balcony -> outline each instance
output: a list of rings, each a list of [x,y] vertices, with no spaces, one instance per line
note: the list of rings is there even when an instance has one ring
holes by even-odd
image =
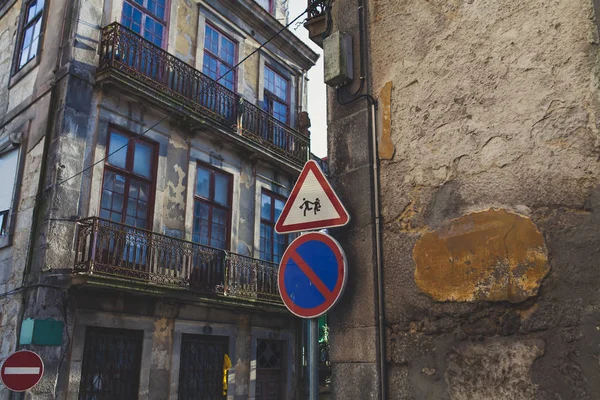
[[[96,75],[97,83],[111,82],[121,87],[126,87],[134,90],[136,94],[145,100],[157,103],[181,114],[189,116],[202,124],[210,124],[219,128],[226,137],[267,154],[279,161],[289,162],[299,170],[308,159],[309,155],[310,139],[239,96],[184,62],[119,24],[114,23],[102,29],[99,50],[100,59]]]
[[[329,1],[323,0],[308,0],[308,14],[304,26],[308,31],[309,37],[314,43],[323,48],[324,35],[327,35],[329,22],[328,24],[327,17],[331,5]]]
[[[119,279],[147,287],[171,289],[223,299],[230,298],[236,300],[282,304],[278,290],[277,278],[278,268],[276,264],[152,232],[93,217],[77,221],[76,248],[74,272],[81,275]]]

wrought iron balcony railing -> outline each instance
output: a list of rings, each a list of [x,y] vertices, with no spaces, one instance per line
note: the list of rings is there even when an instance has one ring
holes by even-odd
[[[249,102],[245,101],[238,95],[171,54],[118,23],[113,23],[103,28],[99,50],[100,59],[97,73],[116,71],[135,81],[144,85],[162,96],[166,95],[183,110],[213,121],[225,128],[237,133],[262,147],[274,152],[300,166],[308,160],[310,139]]]
[[[93,217],[78,221],[74,270],[77,273],[125,278],[139,283],[156,285],[250,300],[257,300],[281,303],[277,283],[277,265],[272,263],[156,233]]]

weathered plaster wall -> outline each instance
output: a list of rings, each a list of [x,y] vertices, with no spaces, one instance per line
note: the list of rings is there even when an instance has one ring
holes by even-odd
[[[390,138],[394,150],[381,165],[387,333],[388,390],[392,399],[466,399],[470,398],[553,399],[591,399],[600,396],[598,358],[600,303],[596,285],[600,278],[595,255],[598,235],[599,132],[598,127],[598,41],[592,1],[521,1],[507,0],[435,1],[377,1],[370,4],[370,51],[373,90],[375,94],[391,81]],[[506,215],[514,215],[515,224],[506,222]]]
[[[20,286],[28,253],[32,245],[32,269],[26,283],[60,285],[60,274],[72,267],[75,223],[67,219],[98,215],[103,169],[102,163],[79,174],[84,168],[104,157],[107,131],[110,123],[139,134],[163,118],[165,114],[112,88],[108,91],[94,85],[98,38],[102,24],[118,20],[122,1],[89,0],[84,2],[54,2],[48,9],[43,51],[39,59],[40,64],[9,90],[9,64],[4,60],[12,60],[12,44],[20,10],[20,1],[0,20],[0,50],[5,57],[0,58],[0,135],[9,134],[14,128],[28,123],[26,157],[13,247],[0,249],[0,294]],[[274,166],[249,157],[247,149],[227,143],[215,131],[191,126],[179,120],[168,119],[145,134],[160,145],[154,220],[154,231],[191,239],[193,191],[196,161],[201,160],[234,174],[232,241],[231,250],[250,255],[258,255],[253,236],[258,221],[255,203],[257,184],[256,167],[289,189],[292,177],[274,170]],[[82,326],[116,323],[116,327],[126,319],[119,316],[128,312],[136,316],[128,318],[129,327],[148,322],[139,316],[144,314],[144,306],[111,307],[88,293],[84,295],[94,306],[82,305],[75,294],[52,287],[36,287],[27,292],[26,301],[18,293],[0,299],[0,321],[3,327],[0,342],[0,359],[16,349],[18,320],[25,309],[25,317],[52,318],[67,321],[63,346],[34,348],[42,353],[46,367],[45,378],[32,393],[32,398],[63,398],[80,375],[82,348],[73,347],[73,340],[81,339]],[[146,388],[152,388],[155,398],[162,399],[168,386],[175,316],[150,313],[153,319],[144,339],[146,348],[154,351],[154,356],[144,358]],[[180,40],[169,41],[169,49],[192,65],[196,63],[198,7],[193,1],[174,1],[172,36]],[[187,319],[223,320],[236,321],[235,313],[222,310],[206,311],[206,306],[181,311]],[[290,327],[290,320],[251,315],[251,325],[277,330]],[[82,325],[79,313],[85,308],[98,306],[112,315],[87,319]],[[44,165],[46,161],[42,194],[36,199],[39,179]],[[39,206],[37,220],[32,216],[34,204]],[[65,45],[61,46],[60,37],[63,21]],[[33,244],[29,243],[31,229],[36,229]],[[65,11],[65,5],[76,5],[77,9]],[[140,394],[142,398],[151,397],[147,389]],[[114,291],[107,298],[119,298]],[[6,398],[6,391],[0,391],[0,398]],[[63,362],[71,356],[74,363]],[[139,303],[148,303],[147,297]]]
[[[22,1],[9,1],[10,8],[5,7],[0,19],[0,138],[6,138],[18,133],[22,138],[19,148],[18,176],[23,177],[17,181],[18,193],[11,207],[12,216],[10,220],[12,239],[6,247],[0,248],[0,323],[2,327],[0,337],[0,358],[4,358],[17,349],[20,318],[25,307],[24,298],[32,292],[24,292],[24,273],[29,257],[32,231],[37,222],[34,218],[34,209],[40,202],[37,191],[43,164],[45,146],[47,142],[46,133],[48,129],[51,100],[50,90],[54,72],[51,66],[55,66],[58,44],[58,32],[50,30],[43,37],[44,56],[33,60],[24,70],[38,62],[38,66],[34,67],[18,79],[11,76],[11,68],[14,58],[14,46],[16,39],[16,31],[21,14]],[[45,17],[49,24],[55,23],[64,8],[64,3],[54,1],[52,10],[48,10]],[[0,391],[0,399],[6,399],[10,395],[3,387]],[[52,372],[52,361],[48,364]],[[40,74],[41,68],[47,71]]]
[[[170,52],[177,57],[191,65],[195,65],[198,33],[198,6],[195,1],[187,0],[176,0],[172,2],[171,9],[172,16],[171,19],[171,30],[170,41],[175,43],[169,45],[170,48],[175,50]]]
[[[0,17],[0,115],[4,115],[8,111],[9,91],[9,84],[11,73],[11,68],[13,60],[14,45],[21,7],[21,1],[19,0]]]

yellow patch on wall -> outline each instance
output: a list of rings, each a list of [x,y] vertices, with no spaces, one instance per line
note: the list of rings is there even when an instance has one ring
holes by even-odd
[[[380,133],[378,150],[380,159],[384,159],[391,160],[393,157],[396,150],[391,138],[391,106],[392,82],[390,81],[385,84],[380,93],[379,101],[379,119]]]
[[[416,264],[415,281],[420,290],[437,301],[508,301],[517,303],[537,294],[540,284],[549,271],[548,256],[543,237],[530,218],[503,210],[488,210],[465,215],[450,222],[436,231],[425,234],[416,244],[413,250],[413,258]]]

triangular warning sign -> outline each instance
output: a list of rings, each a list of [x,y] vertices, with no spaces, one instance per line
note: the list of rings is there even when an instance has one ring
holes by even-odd
[[[316,161],[310,160],[305,165],[289,197],[275,226],[276,232],[281,234],[343,226],[349,222],[350,218],[348,213],[335,193]]]

